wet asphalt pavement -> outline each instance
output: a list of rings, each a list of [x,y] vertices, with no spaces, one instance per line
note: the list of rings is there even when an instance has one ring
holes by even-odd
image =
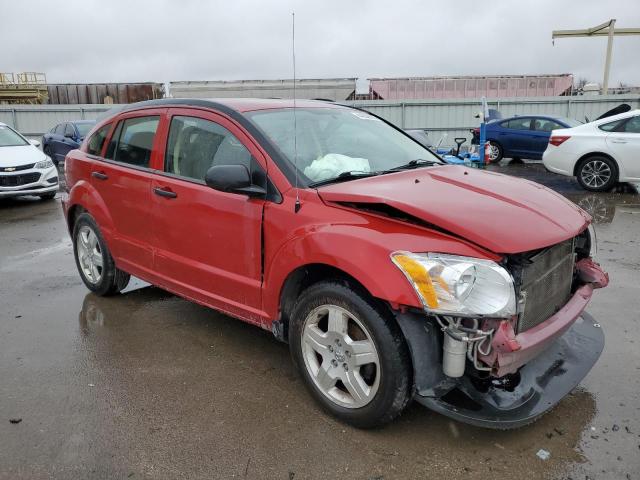
[[[597,292],[588,310],[605,328],[606,346],[600,361],[576,390],[536,424],[514,431],[491,431],[460,424],[413,404],[401,418],[381,430],[361,431],[342,424],[322,413],[306,392],[289,359],[287,346],[274,340],[270,334],[154,288],[133,288],[118,297],[100,298],[89,293],[79,279],[58,200],[43,202],[36,199],[0,200],[0,479],[45,479],[211,478],[284,479],[507,478],[640,479],[640,196],[628,187],[624,193],[594,194],[582,192],[573,179],[545,174],[539,164],[492,167],[548,184],[594,214],[598,239],[597,259],[611,275],[611,285]],[[535,456],[541,448],[551,453],[547,461]]]

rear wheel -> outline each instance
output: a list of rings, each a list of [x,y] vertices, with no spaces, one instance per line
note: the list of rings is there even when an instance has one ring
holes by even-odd
[[[601,192],[610,190],[614,186],[617,181],[618,176],[617,167],[614,161],[607,157],[595,155],[586,158],[581,161],[577,168],[577,181],[585,190]]]
[[[370,428],[389,422],[403,411],[411,397],[411,367],[408,350],[401,332],[393,320],[362,290],[338,281],[327,281],[310,286],[300,297],[293,312],[289,333],[290,346],[293,359],[311,393],[324,409],[345,422],[361,428]]]
[[[83,213],[76,220],[73,231],[73,242],[76,264],[81,277],[86,286],[95,293],[102,296],[115,295],[127,286],[130,278],[129,274],[117,268],[98,227],[92,216],[87,213]]]
[[[503,149],[501,145],[497,142],[493,141],[489,141],[489,159],[491,163],[495,163],[500,161],[503,157]]]

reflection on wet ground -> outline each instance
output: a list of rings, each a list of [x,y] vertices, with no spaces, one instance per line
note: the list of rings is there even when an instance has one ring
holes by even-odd
[[[537,164],[498,166],[503,171],[546,183],[578,203],[589,202],[598,235],[598,259],[611,274],[611,287],[597,293],[589,311],[603,326],[607,340],[603,356],[579,388],[536,424],[514,431],[490,431],[459,424],[415,404],[394,424],[380,430],[362,431],[345,426],[322,413],[307,394],[292,367],[286,345],[276,342],[268,333],[139,282],[123,295],[103,299],[87,292],[78,277],[58,202],[24,200],[0,201],[0,462],[0,478],[296,478],[530,478],[637,478],[640,471],[640,388],[638,246],[640,239],[639,195],[633,193],[589,194],[580,190],[572,179],[546,175]],[[547,461],[535,456],[541,448],[551,454]]]

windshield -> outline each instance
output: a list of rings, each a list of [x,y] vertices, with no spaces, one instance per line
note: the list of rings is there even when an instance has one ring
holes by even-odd
[[[91,129],[94,126],[95,122],[92,122],[88,123],[76,123],[75,125],[81,138],[84,138]]]
[[[369,174],[386,171],[407,165],[411,161],[423,159],[433,162],[442,163],[437,156],[399,131],[377,118],[363,111],[343,108],[299,108],[295,110],[297,138],[297,162],[294,161],[296,146],[294,140],[294,111],[290,108],[250,112],[246,114],[276,146],[285,158],[292,166],[297,163],[298,173],[302,185],[312,185],[319,182],[327,183],[346,172]]]
[[[28,142],[20,135],[8,126],[0,125],[0,147],[21,146],[28,145]]]

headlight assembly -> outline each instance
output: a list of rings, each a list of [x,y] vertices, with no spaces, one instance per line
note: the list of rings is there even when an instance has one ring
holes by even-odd
[[[516,313],[515,293],[512,278],[508,271],[493,261],[459,256],[431,253],[421,254],[401,251],[392,253],[391,258],[394,263],[405,275],[416,291],[425,309],[431,313],[472,317],[481,316],[508,318]]]
[[[40,169],[45,169],[53,167],[54,165],[52,161],[48,156],[47,159],[36,163],[33,168]]]

